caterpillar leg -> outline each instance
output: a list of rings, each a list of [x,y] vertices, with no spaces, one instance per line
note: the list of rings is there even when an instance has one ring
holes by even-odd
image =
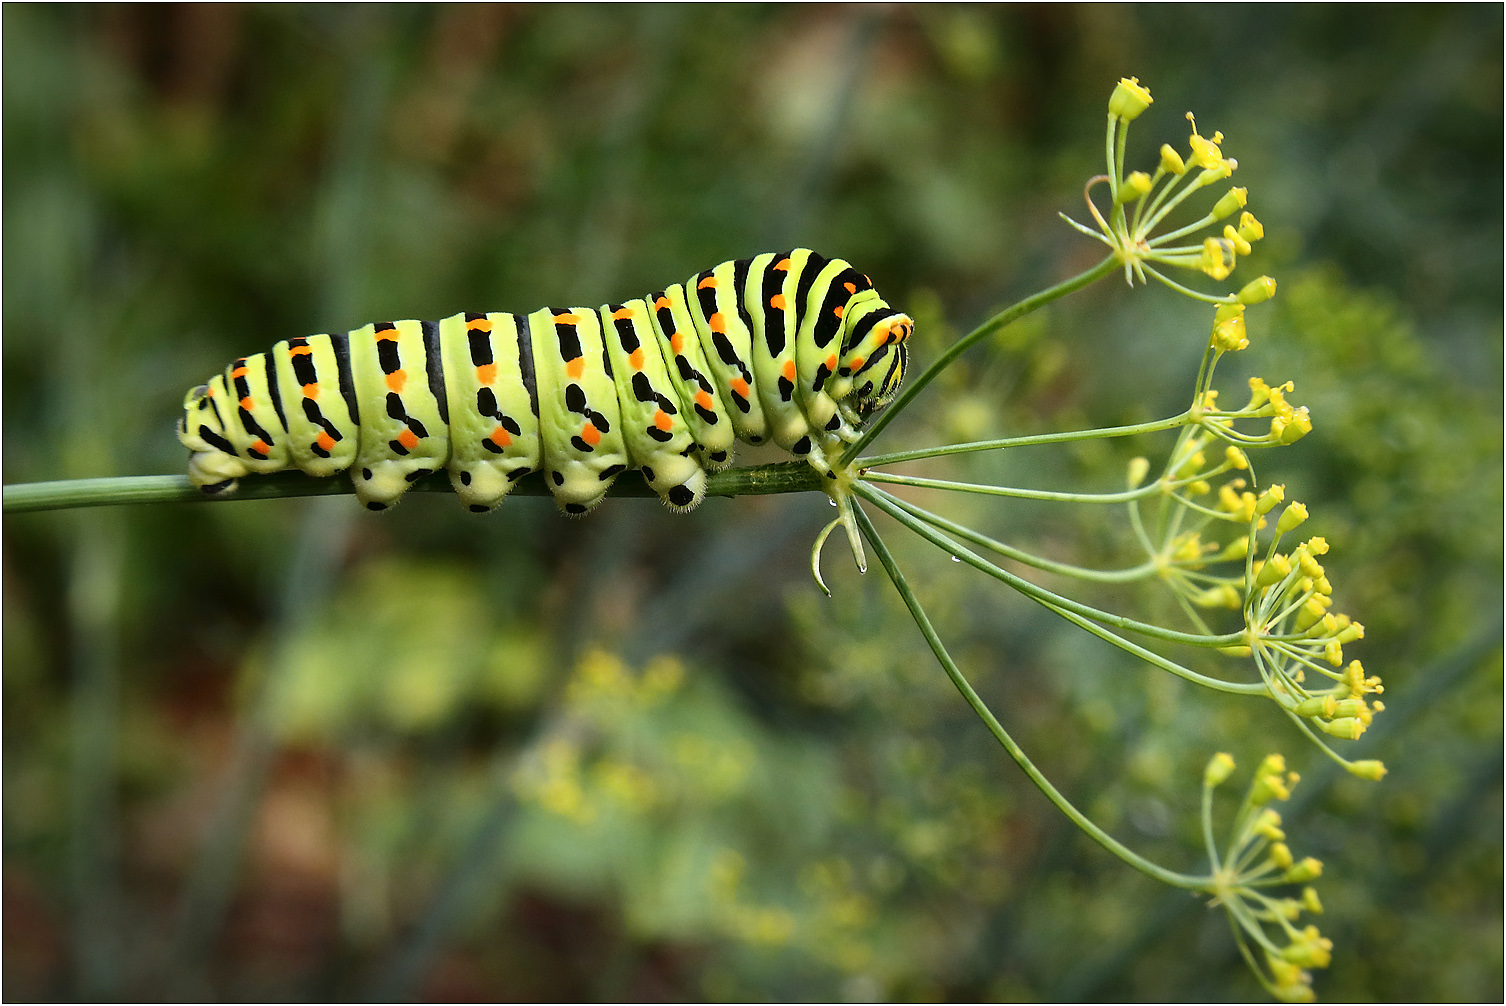
[[[640,470],[646,482],[669,508],[676,513],[686,513],[698,506],[705,494],[706,484],[706,473],[692,453],[688,455],[661,455],[639,465]]]

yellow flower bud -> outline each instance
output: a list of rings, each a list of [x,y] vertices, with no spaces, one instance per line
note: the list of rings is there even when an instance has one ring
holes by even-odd
[[[1142,171],[1133,171],[1125,180],[1120,188],[1118,198],[1120,202],[1126,202],[1143,197],[1151,192],[1152,184],[1150,176]]]
[[[1189,139],[1192,154],[1191,159],[1194,164],[1205,169],[1216,169],[1223,166],[1223,160],[1219,144],[1223,138],[1221,133],[1216,132],[1211,139],[1202,137],[1197,130],[1195,120],[1190,112],[1186,116],[1193,124],[1193,131]]]
[[[1127,486],[1132,489],[1141,485],[1149,472],[1149,461],[1144,457],[1135,457],[1128,462],[1127,473]]]
[[[1330,639],[1325,643],[1324,650],[1324,658],[1331,665],[1335,667],[1342,666],[1343,661],[1342,644],[1336,639]]]
[[[1271,861],[1280,869],[1285,870],[1293,865],[1294,859],[1288,846],[1283,842],[1278,841],[1272,844],[1269,851]]]
[[[1246,348],[1249,344],[1245,322],[1242,315],[1237,314],[1215,322],[1211,336],[1211,343],[1217,349],[1224,352],[1235,352]]]
[[[1230,561],[1244,558],[1248,554],[1249,542],[1248,537],[1242,537],[1231,540],[1217,558],[1221,561]]]
[[[1168,173],[1180,176],[1186,172],[1187,168],[1181,156],[1168,144],[1163,144],[1160,150],[1161,166]]]
[[[1327,718],[1332,718],[1337,707],[1337,702],[1332,695],[1312,696],[1296,705],[1293,710],[1296,715],[1309,717],[1320,716]]]
[[[1270,299],[1274,296],[1276,289],[1276,282],[1272,277],[1262,276],[1247,284],[1239,291],[1237,298],[1240,302],[1249,305],[1260,303]]]
[[[1237,255],[1249,255],[1253,249],[1250,243],[1240,236],[1238,232],[1230,225],[1226,225],[1223,232],[1224,239],[1230,243]]]
[[[1378,760],[1369,759],[1348,763],[1346,767],[1351,774],[1374,781],[1380,780],[1386,773],[1386,768],[1382,762]]]
[[[1366,726],[1363,720],[1357,717],[1340,717],[1332,720],[1318,720],[1314,723],[1326,733],[1339,738],[1349,740],[1356,740],[1364,733]]]
[[[1140,84],[1137,77],[1121,78],[1111,95],[1108,111],[1125,122],[1131,121],[1137,117],[1154,101],[1147,88]]]
[[[1225,279],[1231,273],[1234,257],[1231,251],[1226,251],[1225,244],[1216,238],[1208,237],[1203,244],[1203,252],[1199,267],[1205,274],[1218,281]]]
[[[1364,627],[1362,623],[1352,622],[1350,624],[1342,628],[1336,637],[1336,641],[1343,645],[1364,638]]]
[[[1235,645],[1231,646],[1217,647],[1219,653],[1233,657],[1240,658],[1249,657],[1252,652],[1251,647],[1246,645]]]
[[[1309,926],[1286,947],[1282,949],[1281,956],[1289,962],[1298,966],[1319,968],[1328,966],[1331,960],[1332,941],[1322,937],[1314,926]]]
[[[1291,572],[1291,564],[1289,558],[1285,555],[1277,553],[1270,561],[1263,564],[1256,576],[1256,586],[1261,587],[1268,587],[1284,579]]]
[[[1226,192],[1217,202],[1212,210],[1211,215],[1214,220],[1221,220],[1244,208],[1247,200],[1247,189],[1242,187],[1235,187]]]
[[[1216,754],[1210,759],[1205,768],[1204,779],[1204,785],[1208,787],[1217,787],[1226,781],[1235,768],[1235,762],[1231,755],[1221,752]]]
[[[1277,533],[1283,534],[1291,531],[1302,524],[1308,517],[1308,511],[1304,504],[1294,501],[1285,508],[1277,522]]]
[[[1238,233],[1245,240],[1252,243],[1262,239],[1264,235],[1263,227],[1257,219],[1250,212],[1246,212],[1241,215],[1238,225]]]
[[[1324,576],[1323,567],[1313,558],[1307,547],[1303,545],[1294,550],[1294,555],[1299,556],[1299,564],[1304,575],[1315,580]],[[1278,530],[1281,524],[1278,520]],[[1325,594],[1329,591],[1320,591]],[[1294,503],[1293,506],[1301,506]]]
[[[1281,821],[1280,814],[1270,808],[1264,808],[1253,826],[1254,831],[1273,842],[1282,842],[1286,836],[1280,827]]]
[[[1239,593],[1230,585],[1226,584],[1210,588],[1195,596],[1192,600],[1198,606],[1207,608],[1220,607],[1237,610],[1241,607],[1242,600]]]
[[[1293,411],[1290,417],[1283,421],[1280,416],[1273,418],[1271,433],[1284,445],[1289,445],[1299,440],[1312,430],[1312,425],[1307,407],[1303,406]],[[1280,429],[1276,428],[1279,421],[1281,425]]]
[[[1255,514],[1263,516],[1271,511],[1278,504],[1284,501],[1284,484],[1273,484],[1262,493],[1256,503]]]
[[[1324,537],[1320,536],[1316,536],[1306,541],[1305,546],[1312,555],[1319,556],[1326,554],[1329,550],[1329,546]]]
[[[1324,606],[1314,598],[1309,598],[1298,611],[1295,621],[1295,627],[1298,632],[1304,632],[1323,617],[1325,610]]]
[[[1301,899],[1304,909],[1312,914],[1323,914],[1323,907],[1315,889],[1310,886],[1303,888]]]
[[[1305,883],[1321,876],[1322,870],[1322,862],[1312,857],[1306,857],[1300,862],[1287,869],[1282,879],[1289,883]]]

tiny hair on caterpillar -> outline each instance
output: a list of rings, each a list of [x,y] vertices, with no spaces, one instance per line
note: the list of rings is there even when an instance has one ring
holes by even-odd
[[[347,471],[363,506],[381,511],[397,503],[411,483],[442,467],[468,509],[483,513],[499,505],[520,477],[541,470],[558,506],[569,515],[583,515],[602,501],[617,474],[634,468],[673,511],[688,512],[705,496],[706,474],[730,464],[734,441],[777,444],[837,483],[831,463],[874,411],[894,397],[904,377],[912,319],[884,302],[868,278],[845,261],[799,249],[722,263],[646,297],[594,308],[543,308],[526,315],[461,313],[439,320],[373,323],[349,332],[286,339],[265,352],[242,357],[186,395],[177,437],[190,451],[189,478],[205,495],[230,495],[243,475],[295,468],[317,477]],[[832,490],[846,515],[845,487]]]

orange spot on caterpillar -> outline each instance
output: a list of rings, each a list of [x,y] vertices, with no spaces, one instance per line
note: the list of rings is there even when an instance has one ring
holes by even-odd
[[[860,356],[853,358],[849,365],[850,370],[855,373],[862,368],[865,358]]]
[[[404,429],[396,438],[401,445],[410,450],[417,446],[419,439],[411,429]]]
[[[641,346],[629,354],[629,364],[636,370],[642,370],[644,363],[644,354]]]
[[[715,276],[707,276],[698,283],[697,289],[715,288],[718,285]]]
[[[319,386],[316,382],[303,385],[302,392],[305,398],[312,399],[316,399],[319,395]]]
[[[566,361],[566,373],[572,378],[581,378],[583,371],[583,357],[578,357],[572,360]]]
[[[483,317],[484,318],[473,319],[467,323],[467,330],[471,331],[490,332],[493,330],[493,325],[490,319]]]
[[[854,294],[857,288],[854,283],[848,282],[844,282],[844,287],[850,294]]]
[[[729,387],[742,398],[747,399],[751,398],[749,384],[742,377],[738,377],[729,382]]]
[[[488,439],[498,446],[504,448],[510,446],[512,439],[509,433],[499,424],[493,430]]]
[[[296,356],[311,355],[313,351],[311,347],[307,346],[291,347],[288,352],[290,356]]]
[[[265,456],[270,453],[270,447],[265,441],[258,439],[251,445],[250,450]]]
[[[713,406],[713,400],[710,394],[704,390],[696,391],[694,398],[695,404],[706,410],[711,410]]]
[[[677,331],[670,336],[672,351],[678,355],[682,353],[685,340],[682,334]]]
[[[327,431],[322,431],[316,441],[318,447],[327,452],[332,450],[335,445],[335,441]]]
[[[782,374],[788,381],[794,382],[796,375],[796,363],[792,360],[787,360],[784,364],[782,370]]]
[[[478,382],[483,385],[491,385],[495,382],[496,376],[496,363],[491,363],[476,367],[476,374]]]
[[[633,312],[630,308],[624,307],[614,312],[611,316],[612,320],[622,320],[632,318]]]
[[[835,372],[837,364],[837,356],[834,354],[828,356],[826,363],[827,371]]]
[[[654,303],[654,307],[656,310],[671,307],[671,301],[665,296],[660,296]]]
[[[725,334],[726,330],[725,319],[721,312],[714,312],[708,320],[708,326],[712,332]]]
[[[773,295],[770,299],[769,304],[771,308],[782,311],[786,310],[786,299],[782,293]]]
[[[206,388],[205,397],[207,398],[211,398],[216,396],[216,391],[212,385]]]
[[[843,317],[845,309],[844,305],[838,305],[833,310],[833,314],[839,319]]]
[[[247,396],[240,399],[239,404],[240,408],[248,412],[252,411],[255,403],[252,397]]]
[[[788,271],[791,265],[791,260],[787,257],[772,266],[772,269],[776,271]]]
[[[401,393],[405,385],[406,379],[406,372],[402,368],[386,375],[386,384],[392,392]]]
[[[582,440],[592,447],[598,446],[603,436],[592,423],[587,422],[582,429],[580,436]]]
[[[662,410],[657,410],[654,419],[654,423],[657,428],[663,431],[669,431],[673,425],[673,421],[671,417]]]
[[[373,336],[377,342],[388,341],[394,342],[398,341],[397,336],[397,330],[393,328],[376,331]]]
[[[553,319],[556,324],[576,324],[580,321],[579,316],[573,313],[566,312],[554,315]]]
[[[236,368],[232,372],[232,378],[240,378],[246,376],[249,372],[248,368],[241,366]]]

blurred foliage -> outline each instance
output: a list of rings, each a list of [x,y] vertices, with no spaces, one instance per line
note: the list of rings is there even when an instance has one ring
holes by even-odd
[[[1246,766],[1277,749],[1307,776],[1285,817],[1296,842],[1320,856],[1334,964],[1316,983],[1323,999],[1490,1000],[1501,990],[1501,8],[1492,6],[548,7],[4,6],[4,481],[180,471],[172,425],[183,391],[236,355],[287,337],[380,319],[594,302],[654,288],[723,259],[798,243],[851,259],[916,320],[920,361],[1003,303],[1086,266],[1099,251],[1057,221],[1101,162],[1102,105],[1115,79],[1133,72],[1155,89],[1130,162],[1184,136],[1183,109],[1224,134],[1268,234],[1250,271],[1276,274],[1282,293],[1238,362],[1273,380],[1294,378],[1315,434],[1259,463],[1311,507],[1342,605],[1370,628],[1358,654],[1386,680],[1388,710],[1364,740],[1393,770],[1380,786],[1335,778],[1269,705],[1197,695],[884,527],[955,654],[1048,775],[1125,840],[1173,866],[1197,864],[1196,785],[1209,753],[1228,749]],[[687,518],[641,500],[614,500],[587,521],[563,521],[546,500],[517,498],[481,520],[434,496],[379,517],[290,500],[13,516],[4,520],[4,993],[7,998],[850,999],[1246,999],[1258,995],[1219,916],[1126,870],[1076,833],[1014,770],[948,685],[886,582],[827,562],[835,600],[820,598],[803,567],[809,539],[829,514],[816,499],[711,500]],[[1150,418],[1182,407],[1206,333],[1206,313],[1156,289],[1131,295],[1112,282],[1052,307],[974,353],[884,438],[885,448]],[[929,464],[926,471],[1060,488],[1112,488],[1149,439]],[[974,525],[1088,564],[1111,564],[1119,539],[1098,511],[992,500],[953,508]]]

